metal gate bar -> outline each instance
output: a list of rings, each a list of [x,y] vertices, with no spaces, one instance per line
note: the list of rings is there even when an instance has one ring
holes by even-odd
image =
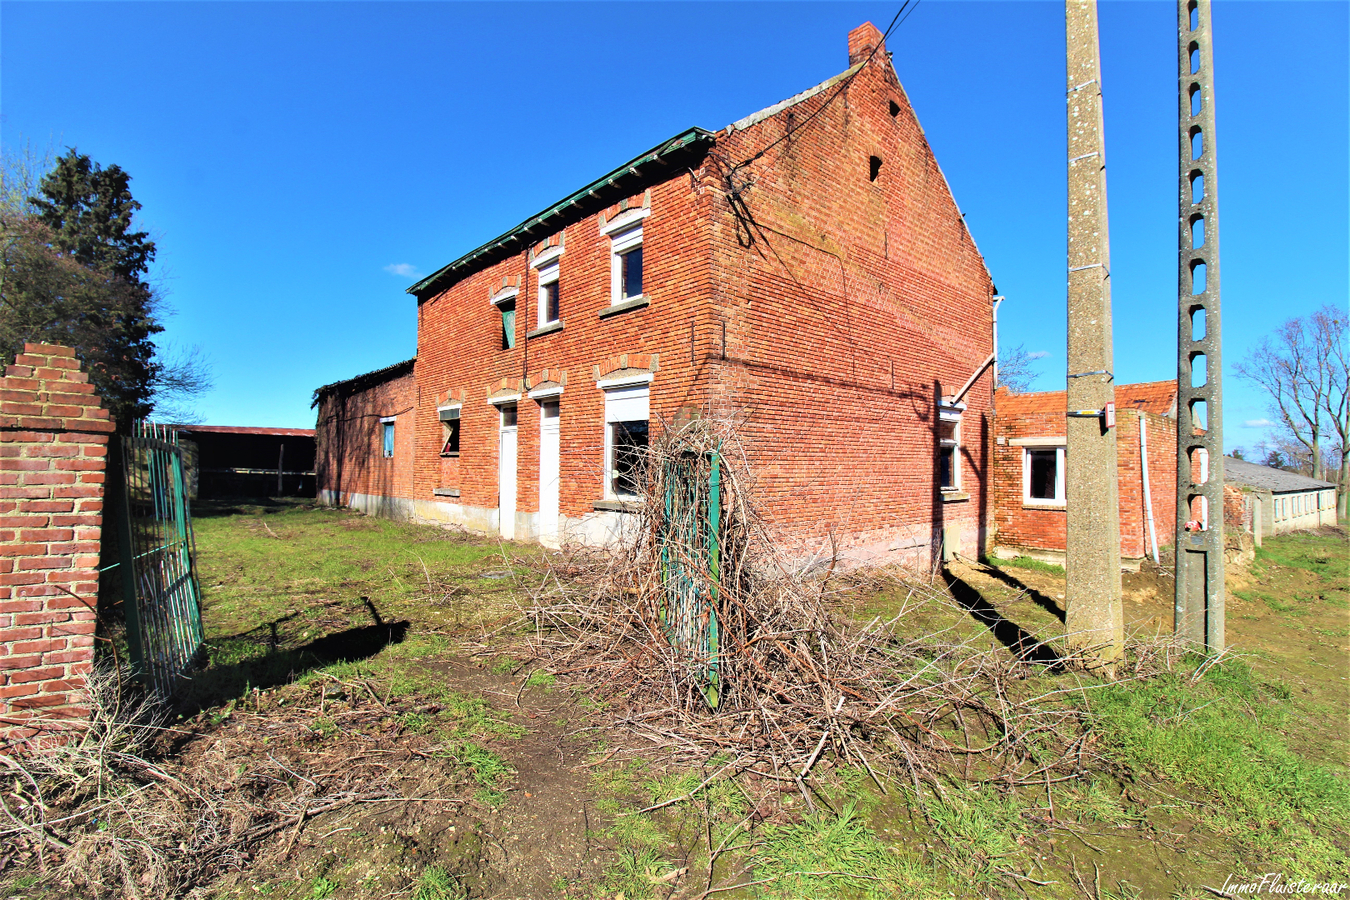
[[[174,430],[165,426],[138,422],[130,435],[120,440],[121,507],[118,525],[123,571],[122,580],[129,647],[134,674],[157,696],[167,700],[174,695],[203,642],[199,587],[194,566],[195,550],[184,479],[183,453]]]
[[[711,707],[716,708],[720,700],[719,633],[716,608],[719,598],[720,574],[721,470],[720,454],[716,450],[705,453],[685,452],[664,462],[662,469],[664,515],[659,527],[664,601],[663,617],[670,643],[683,656],[688,672]]]

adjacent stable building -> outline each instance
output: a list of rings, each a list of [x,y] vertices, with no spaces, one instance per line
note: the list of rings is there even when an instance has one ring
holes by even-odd
[[[1226,484],[1242,491],[1246,527],[1260,538],[1269,535],[1336,525],[1336,485],[1283,470],[1225,456],[1224,467]]]
[[[848,34],[848,69],[820,84],[714,132],[692,127],[615,168],[410,287],[419,307],[416,359],[318,390],[319,492],[326,501],[552,545],[569,540],[600,544],[621,528],[635,506],[635,463],[657,430],[673,420],[709,416],[732,418],[768,525],[777,539],[803,559],[836,541],[853,559],[927,564],[942,548],[972,556],[984,551],[994,510],[986,488],[992,445],[992,281],[875,28],[867,23]]]
[[[1066,546],[1067,509],[1065,485],[1066,423],[1066,392],[1011,393],[1002,388],[998,393],[992,485],[997,531],[994,552],[1002,556],[1027,555],[1063,563]],[[1176,381],[1118,385],[1115,390],[1120,553],[1126,564],[1136,564],[1155,546],[1172,545],[1176,499]]]

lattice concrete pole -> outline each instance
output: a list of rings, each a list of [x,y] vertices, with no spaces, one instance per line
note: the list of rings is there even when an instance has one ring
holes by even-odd
[[[1179,149],[1178,390],[1178,435],[1175,618],[1175,633],[1217,652],[1224,648],[1224,547],[1219,233],[1210,0],[1178,0]]]
[[[1068,220],[1067,507],[1066,623],[1069,645],[1110,664],[1123,649],[1116,434],[1106,415],[1114,396],[1109,244],[1097,8],[1095,0],[1066,0],[1068,168]]]

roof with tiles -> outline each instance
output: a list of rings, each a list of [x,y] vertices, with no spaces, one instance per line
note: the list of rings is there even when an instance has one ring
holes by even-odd
[[[1176,381],[1171,380],[1136,384],[1117,385],[1115,389],[1115,402],[1117,410],[1135,409],[1163,416],[1174,417],[1176,412]],[[1062,413],[1066,410],[1067,400],[1066,391],[1016,393],[1000,390],[998,397],[998,406],[1000,414],[1011,416]]]

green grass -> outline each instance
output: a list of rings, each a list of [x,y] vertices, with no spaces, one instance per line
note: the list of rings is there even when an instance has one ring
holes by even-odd
[[[1251,846],[1265,857],[1296,859],[1302,872],[1329,876],[1344,874],[1345,856],[1317,835],[1334,833],[1350,820],[1350,783],[1322,767],[1314,765],[1290,750],[1281,734],[1289,692],[1282,684],[1261,682],[1243,660],[1230,658],[1209,666],[1197,676],[1202,660],[1192,657],[1193,669],[1139,681],[1108,684],[1092,694],[1088,717],[1107,756],[1124,774],[1148,777],[1200,805],[1213,828]]]
[[[991,557],[985,558],[983,562],[997,567],[1026,569],[1056,575],[1065,575],[1065,567],[1055,564],[1049,563],[1026,556],[1018,556],[1010,559]]]
[[[411,900],[464,900],[468,895],[464,888],[442,868],[435,866],[429,866],[423,870]]]
[[[855,897],[867,900],[890,900],[897,897],[918,898],[951,896],[927,869],[881,842],[858,816],[852,805],[846,805],[837,816],[813,815],[796,824],[767,826],[753,858],[755,879],[768,881],[760,887],[761,896],[773,898],[804,898]]]

